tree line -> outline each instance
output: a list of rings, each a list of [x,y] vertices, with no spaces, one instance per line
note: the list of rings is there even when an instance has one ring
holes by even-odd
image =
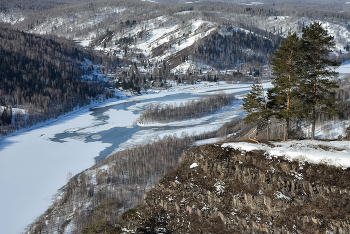
[[[144,111],[140,115],[140,123],[157,122],[162,122],[179,121],[187,119],[199,118],[206,115],[213,114],[217,111],[226,106],[230,104],[235,100],[235,95],[231,94],[218,93],[213,95],[203,97],[196,101],[194,100],[190,100],[185,103],[181,102],[178,106],[176,103],[172,104],[172,103],[164,105],[159,104],[151,104],[145,107]]]
[[[272,69],[272,83],[274,87],[268,90],[267,94],[264,94],[263,87],[257,80],[252,87],[252,91],[243,100],[243,106],[247,113],[245,120],[247,123],[254,122],[258,123],[258,129],[266,128],[267,132],[267,139],[269,135],[269,121],[272,116],[284,122],[285,126],[283,140],[288,139],[291,131],[291,121],[303,121],[311,124],[311,139],[315,139],[315,128],[317,117],[322,114],[330,116],[338,115],[336,95],[337,82],[334,78],[339,74],[333,70],[341,64],[340,63],[329,59],[329,55],[335,46],[334,37],[328,35],[327,31],[322,28],[321,23],[315,22],[302,28],[302,37],[298,38],[296,33],[290,33],[280,46],[274,56],[271,63]]]

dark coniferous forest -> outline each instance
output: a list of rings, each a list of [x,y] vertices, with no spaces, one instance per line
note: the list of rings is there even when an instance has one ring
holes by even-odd
[[[49,118],[56,117],[66,112],[71,110],[78,105],[82,106],[90,103],[92,99],[105,92],[104,86],[88,81],[81,80],[82,75],[91,72],[91,67],[81,67],[86,58],[97,62],[99,58],[91,52],[85,50],[74,43],[64,39],[53,37],[38,36],[7,28],[0,28],[0,105],[6,107],[0,115],[2,116],[0,123],[0,132],[11,131],[11,128],[15,128],[24,127]],[[26,113],[21,112],[15,113],[15,117],[12,121],[9,117],[14,108],[22,109]]]
[[[261,34],[267,37],[260,36],[250,33],[248,34],[241,30],[236,30],[232,27],[228,27],[227,31],[227,35],[223,35],[216,33],[205,39],[203,43],[198,47],[194,56],[206,63],[210,64],[214,67],[222,69],[230,67],[233,68],[239,63],[249,63],[264,64],[268,63],[274,52],[282,41],[282,37],[265,32]]]

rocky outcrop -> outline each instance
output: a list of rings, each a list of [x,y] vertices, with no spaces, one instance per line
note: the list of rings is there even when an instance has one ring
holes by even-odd
[[[178,165],[161,179],[157,187],[149,191],[144,197],[144,203],[136,207],[133,212],[139,214],[131,216],[124,215],[121,221],[126,229],[142,233],[148,231],[171,233],[327,233],[350,233],[350,170],[331,166],[295,161],[289,161],[281,157],[271,157],[262,151],[243,152],[229,148],[223,148],[218,144],[195,147],[184,153]]]

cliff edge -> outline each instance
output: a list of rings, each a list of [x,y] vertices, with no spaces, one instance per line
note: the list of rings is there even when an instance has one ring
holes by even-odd
[[[234,148],[219,144],[212,144],[194,147],[183,154],[178,165],[165,175],[159,182],[157,186],[145,194],[143,204],[139,205],[123,214],[119,222],[124,232],[149,233],[350,233],[350,168],[339,167],[323,163],[314,164],[305,160],[288,158],[281,156],[275,157],[263,150],[242,151]]]

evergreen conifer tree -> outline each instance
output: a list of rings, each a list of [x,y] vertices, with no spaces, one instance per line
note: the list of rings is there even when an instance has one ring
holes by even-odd
[[[267,131],[267,141],[269,138],[269,127],[268,122],[271,115],[271,112],[267,105],[267,101],[264,95],[264,92],[262,84],[260,83],[258,79],[254,79],[256,80],[252,86],[252,91],[247,94],[246,98],[243,98],[243,106],[244,110],[248,113],[244,119],[245,123],[257,123],[258,125],[258,131],[266,127]]]
[[[315,136],[315,127],[317,115],[323,112],[334,116],[337,113],[335,107],[335,93],[334,89],[338,87],[335,81],[329,80],[339,74],[333,70],[341,64],[339,62],[330,60],[328,57],[335,45],[334,38],[333,36],[328,36],[327,31],[322,28],[320,22],[314,22],[302,29],[302,52],[303,50],[302,68],[303,72],[300,85],[301,96],[301,100],[304,100],[303,107],[307,118],[311,121],[312,129],[311,136],[313,140]]]
[[[269,106],[273,109],[275,116],[279,119],[284,119],[286,122],[286,126],[284,129],[284,140],[287,140],[290,130],[290,120],[294,117],[299,116],[299,109],[298,86],[300,78],[300,60],[302,56],[302,53],[300,49],[301,44],[295,32],[294,34],[289,33],[287,37],[279,47],[271,62],[272,68],[272,83],[275,87],[269,90]]]
[[[10,105],[9,107],[5,107],[1,116],[1,120],[4,126],[5,125],[10,125],[12,121],[12,108]]]

